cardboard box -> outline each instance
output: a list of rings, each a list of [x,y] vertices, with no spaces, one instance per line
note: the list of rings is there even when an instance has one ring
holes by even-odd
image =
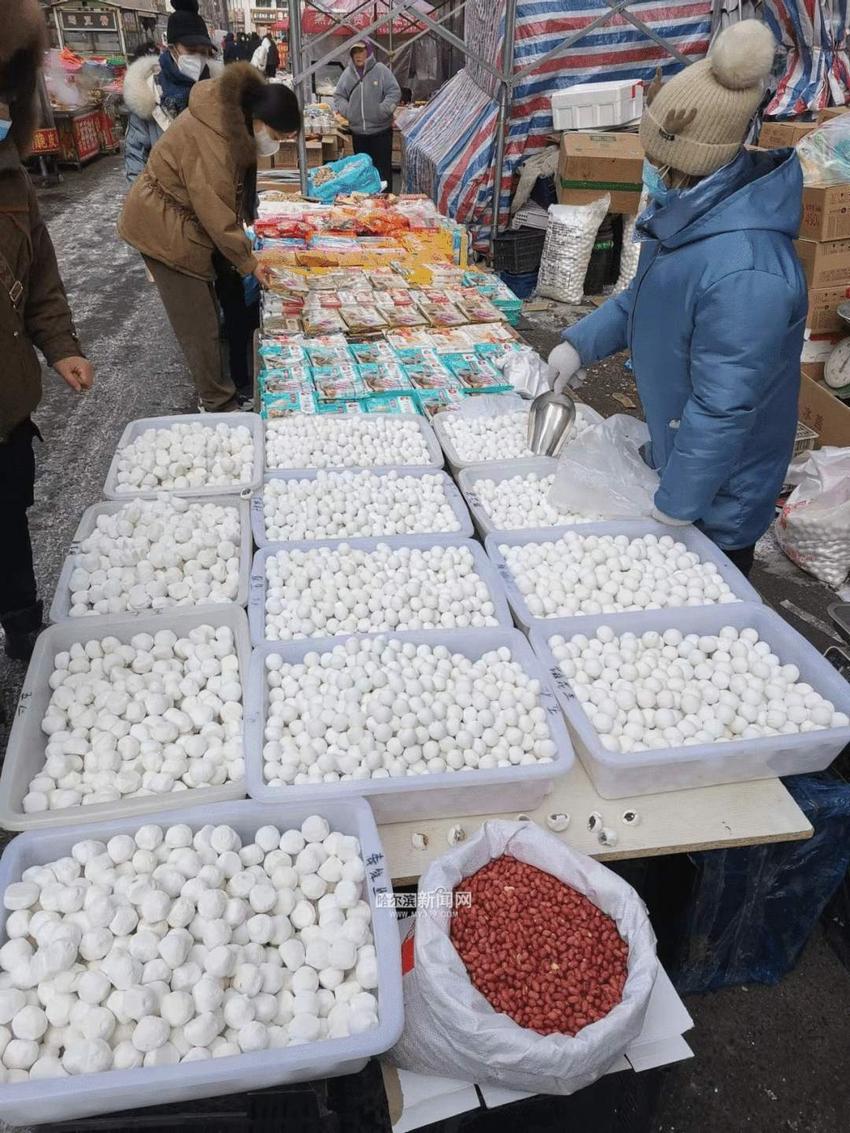
[[[850,183],[831,186],[806,186],[803,192],[803,212],[800,233],[801,238],[822,242],[827,241],[844,240],[850,238]]]
[[[298,147],[296,141],[284,141],[274,159],[274,168],[285,169],[298,169]],[[310,139],[306,141],[307,161],[308,168],[315,168],[323,165],[322,141]]]
[[[835,107],[830,107],[820,111],[817,120],[818,125],[823,123],[850,111],[850,107],[846,106],[837,106]]]
[[[830,335],[843,332],[848,325],[837,315],[837,308],[839,304],[850,298],[850,286],[832,288],[814,289],[810,290],[808,294],[809,305],[806,326],[812,335]]]
[[[760,131],[758,144],[759,148],[770,149],[795,146],[806,135],[816,128],[816,123],[765,121]]]
[[[600,133],[568,132],[562,136],[557,181],[558,202],[564,204],[588,204],[608,192],[611,197],[610,212],[637,215],[642,189],[643,150],[637,134],[628,133]]]
[[[838,240],[827,242],[818,242],[808,239],[801,239],[794,242],[810,289],[842,287],[850,285],[850,240]]]
[[[838,399],[827,386],[802,373],[799,403],[799,419],[819,433],[819,446],[850,446],[850,405]]]

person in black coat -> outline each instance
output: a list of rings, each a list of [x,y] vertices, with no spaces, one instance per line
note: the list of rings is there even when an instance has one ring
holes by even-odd
[[[239,51],[233,32],[228,32],[225,37],[223,47],[223,62],[227,64],[238,61],[239,57]]]

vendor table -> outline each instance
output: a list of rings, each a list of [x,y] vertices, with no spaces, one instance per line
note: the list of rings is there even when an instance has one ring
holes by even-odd
[[[559,837],[577,850],[604,861],[610,861],[806,839],[812,835],[812,827],[779,779],[768,779],[613,800],[602,799],[578,760],[568,775],[558,779],[552,793],[528,817],[546,829],[546,816],[563,811],[571,816],[570,826]],[[379,830],[393,880],[398,883],[414,882],[431,862],[449,849],[448,831],[460,825],[468,838],[476,832],[485,820],[497,818],[516,820],[517,811],[476,816],[380,825]],[[586,826],[592,812],[601,812],[606,826],[616,831],[619,840],[615,848],[603,848]],[[627,809],[636,811],[641,821],[627,827],[620,818]],[[425,849],[414,849],[412,838],[417,832],[428,838]]]

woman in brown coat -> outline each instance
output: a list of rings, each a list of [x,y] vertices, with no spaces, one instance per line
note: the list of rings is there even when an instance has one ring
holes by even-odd
[[[34,501],[35,468],[32,439],[39,434],[31,418],[42,396],[42,370],[35,348],[76,393],[91,388],[94,370],[80,347],[50,237],[40,214],[35,192],[21,161],[30,154],[35,123],[35,98],[42,57],[47,45],[47,30],[37,0],[0,0],[0,263],[0,519],[0,619],[5,635],[5,651],[11,659],[28,660],[42,622],[42,605],[37,596],[27,512]]]
[[[118,226],[124,240],[141,252],[157,286],[172,327],[186,357],[203,411],[237,411],[236,388],[223,374],[219,338],[218,308],[214,288],[213,254],[217,251],[244,276],[254,275],[264,287],[268,282],[268,270],[258,264],[243,226],[255,217],[257,156],[274,153],[281,139],[300,128],[300,112],[295,95],[284,85],[270,84],[249,64],[233,64],[221,78],[195,84],[187,108],[153,148],[148,163],[128,195]]]

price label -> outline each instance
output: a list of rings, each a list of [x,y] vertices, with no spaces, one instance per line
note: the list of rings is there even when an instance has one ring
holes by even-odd
[[[565,698],[571,700],[575,699],[575,694],[568,680],[557,665],[550,670],[553,679],[558,689]]]
[[[31,691],[24,689],[21,694],[16,711],[16,717],[19,719],[23,717],[29,709],[33,695]]]
[[[262,514],[263,510],[263,500],[261,495],[252,496],[251,503],[251,511],[257,514]]]
[[[378,895],[387,893],[388,889],[385,865],[385,855],[380,851],[374,851],[364,859],[364,863],[371,892],[376,899]]]
[[[73,540],[70,545],[69,552],[70,555],[75,556],[80,553],[81,540]]]

